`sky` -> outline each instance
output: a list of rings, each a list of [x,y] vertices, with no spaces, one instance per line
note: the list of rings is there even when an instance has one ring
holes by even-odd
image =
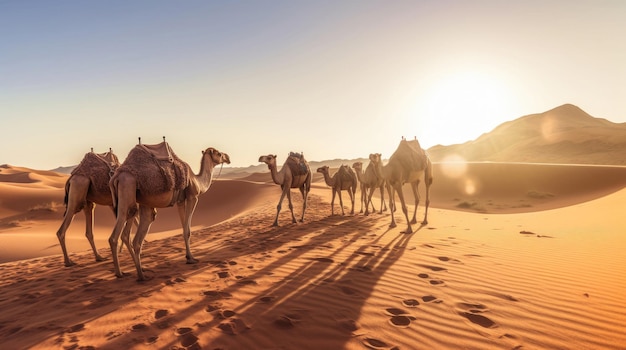
[[[112,150],[123,160],[141,136],[143,144],[160,143],[164,135],[174,152],[198,172],[202,149],[213,147],[229,154],[232,166],[258,165],[259,155],[276,154],[280,164],[290,151],[303,152],[307,160],[354,159],[377,152],[388,158],[402,137],[417,137],[423,148],[460,143],[475,139],[502,123],[529,114],[540,113],[566,103],[575,104],[593,116],[621,123],[626,121],[626,0],[467,1],[277,0],[260,1],[64,0],[0,0],[0,163],[42,170],[78,164],[86,152]]]

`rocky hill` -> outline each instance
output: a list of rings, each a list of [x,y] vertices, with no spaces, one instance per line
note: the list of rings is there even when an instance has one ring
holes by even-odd
[[[468,161],[519,162],[577,164],[626,165],[626,123],[614,123],[605,119],[592,117],[577,106],[566,104],[542,113],[527,115],[500,125],[490,132],[484,134],[475,140],[450,146],[436,145],[427,150],[433,161],[438,162],[445,161],[448,157],[459,156]]]

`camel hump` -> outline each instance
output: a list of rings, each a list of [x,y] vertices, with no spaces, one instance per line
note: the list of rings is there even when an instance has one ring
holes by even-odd
[[[97,153],[89,152],[99,158],[106,163],[111,165],[112,166],[119,166],[120,164],[118,157],[111,151],[102,153]]]
[[[106,173],[113,172],[120,164],[118,159],[112,152],[101,153],[87,152],[84,156],[78,166],[72,170],[71,175],[79,175],[90,176],[97,173]]]
[[[353,169],[346,165],[341,165],[338,170],[338,173],[342,181],[350,182],[351,181],[356,177],[356,174]]]
[[[169,191],[180,191],[188,186],[190,178],[190,170],[186,163],[179,159],[166,142],[155,145],[138,144],[130,151],[125,161],[120,167],[119,171],[129,172],[136,177],[140,192],[148,194],[154,194],[163,193]]]
[[[426,160],[427,156],[424,150],[420,146],[419,142],[415,139],[416,140],[405,140],[403,139],[397,149],[392,155],[389,159],[400,160],[401,164],[405,167],[407,171],[410,169],[425,169],[426,165]]]
[[[171,148],[168,143],[164,141],[158,144],[148,145],[150,144],[139,144],[136,146],[144,150],[154,157],[155,159],[160,160],[166,160],[173,163],[174,157]]]
[[[308,165],[303,155],[303,154],[295,152],[290,152],[290,153],[285,163],[289,167],[291,171],[294,176],[304,175],[309,172]]]

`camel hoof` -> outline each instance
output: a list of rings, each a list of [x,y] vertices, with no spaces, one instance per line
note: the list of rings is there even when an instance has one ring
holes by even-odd
[[[107,259],[107,258],[100,256],[98,256],[95,258],[96,262],[100,262],[108,260]]]
[[[151,276],[142,276],[137,278],[137,282],[146,282],[151,280],[154,278]]]
[[[428,222],[429,221],[425,220],[420,224],[423,226],[428,225]]]
[[[76,265],[78,264],[70,260],[69,260],[64,263],[65,267],[71,267]]]
[[[119,274],[117,273],[114,275],[118,278],[123,278],[131,275],[129,274],[131,273],[125,273],[123,272]]]
[[[391,223],[389,226],[389,228],[394,228],[398,226],[394,223]]]
[[[187,258],[186,264],[196,264],[200,261],[198,259],[192,258],[191,259]]]
[[[272,225],[272,227],[278,227],[278,223],[276,222],[275,221]]]

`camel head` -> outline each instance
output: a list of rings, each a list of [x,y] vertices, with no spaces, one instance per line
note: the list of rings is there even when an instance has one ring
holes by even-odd
[[[362,170],[362,166],[363,166],[362,162],[354,162],[352,166],[357,172],[361,172]]]
[[[318,173],[328,173],[329,171],[329,167],[327,166],[321,166],[323,167],[319,167],[317,170]]]
[[[230,164],[230,159],[228,154],[221,152],[214,148],[210,147],[208,148],[202,152],[203,156],[209,156],[214,164]]]
[[[382,159],[381,158],[382,155],[379,153],[374,153],[369,155],[369,158],[371,162],[376,164],[377,163],[381,163]]]
[[[259,158],[259,162],[262,162],[267,164],[268,166],[268,168],[275,167],[276,167],[276,160],[277,156],[275,155],[270,154],[268,155],[260,156]]]

